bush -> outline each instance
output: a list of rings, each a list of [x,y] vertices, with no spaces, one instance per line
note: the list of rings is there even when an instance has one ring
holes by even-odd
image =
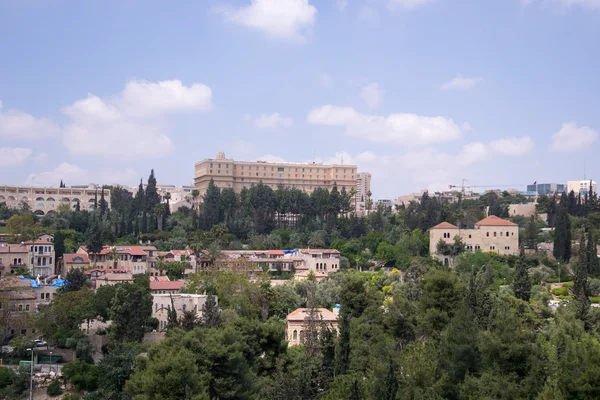
[[[98,371],[96,366],[84,362],[77,359],[64,365],[62,370],[64,378],[69,381],[79,390],[93,391],[97,389],[98,383]]]
[[[569,294],[569,292],[567,288],[563,287],[559,287],[552,290],[552,294],[556,296],[568,296]]]
[[[600,297],[589,297],[590,302],[593,304],[600,304]]]
[[[565,276],[561,276],[560,278],[560,282],[566,282],[573,281],[573,277],[571,276],[567,275]],[[557,277],[551,277],[553,278],[549,278],[545,281],[548,283],[559,283],[559,278]]]
[[[563,286],[563,287],[568,289],[573,288],[574,284],[574,282],[572,281],[568,282],[566,282]]]
[[[80,400],[80,395],[76,393],[72,394],[70,393],[63,396],[61,400]]]
[[[0,367],[0,389],[5,388],[13,383],[13,377],[14,373],[13,372],[10,368],[6,367]]]
[[[50,396],[57,396],[63,393],[62,392],[61,386],[58,380],[53,380],[50,384],[47,389],[47,394]]]

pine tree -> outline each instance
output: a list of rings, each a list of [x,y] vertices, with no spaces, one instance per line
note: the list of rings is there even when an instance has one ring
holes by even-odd
[[[221,326],[221,321],[220,310],[218,309],[216,299],[213,294],[208,295],[202,311],[202,324],[209,328],[217,328]]]
[[[363,398],[361,393],[359,384],[357,379],[355,379],[352,386],[350,394],[349,400],[360,400]]]
[[[340,315],[339,334],[338,343],[336,348],[335,367],[336,376],[345,374],[348,372],[350,360],[350,331],[351,311],[344,308],[342,308]]]
[[[586,227],[582,233],[580,243],[579,258],[574,270],[574,283],[573,287],[574,295],[574,300],[575,316],[584,322],[586,329],[589,328],[589,313],[590,305],[588,297],[590,293],[588,279],[589,272],[590,256],[598,257],[595,254],[591,255],[588,250],[587,243],[587,238],[586,231],[588,227]]]
[[[322,359],[321,370],[319,380],[319,385],[322,391],[328,391],[331,382],[334,378],[335,370],[335,357],[336,335],[336,331],[329,325],[323,322],[320,331],[319,344],[321,357]]]
[[[167,329],[169,330],[178,327],[178,319],[176,310],[174,305],[174,301],[172,295],[170,295],[170,299],[171,303],[167,310]]]
[[[59,262],[58,261],[63,255],[65,251],[64,239],[64,235],[60,229],[54,234],[54,241],[55,259],[57,264]]]
[[[100,218],[102,219],[107,210],[107,203],[105,199],[105,192],[104,187],[102,187],[100,201],[99,205],[100,207]]]
[[[94,264],[95,262],[95,256],[102,251],[103,247],[102,235],[102,231],[100,223],[97,219],[94,219],[92,223],[88,229],[87,236],[87,249],[89,253],[93,255]]]
[[[80,203],[78,200],[76,203],[75,213],[76,211],[77,213],[80,212],[81,208],[80,210]]]
[[[531,294],[531,281],[528,272],[528,267],[521,256],[516,264],[516,272],[513,285],[513,290],[516,297],[524,301],[529,302]]]
[[[156,179],[154,175],[154,171],[152,168],[147,184],[145,194],[145,199],[144,210],[149,217],[150,215],[150,219],[148,227],[148,231],[152,232],[157,229],[158,222],[154,214],[155,207],[160,203],[160,198],[157,191],[157,183]]]
[[[94,210],[97,210],[98,206],[98,195],[97,190],[96,188],[94,199]]]
[[[534,214],[532,215],[529,221],[526,229],[525,238],[525,244],[526,248],[535,250],[537,253],[537,240],[538,232]]]
[[[399,385],[394,364],[391,358],[388,365],[388,370],[384,382],[384,387],[383,396],[382,400],[395,400],[397,393]]]
[[[571,224],[569,215],[567,209],[565,195],[563,192],[563,197],[558,207],[555,229],[554,247],[553,254],[556,259],[560,261],[567,262],[571,259]]]

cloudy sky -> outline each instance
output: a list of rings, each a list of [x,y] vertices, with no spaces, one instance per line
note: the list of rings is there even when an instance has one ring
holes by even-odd
[[[134,184],[153,167],[160,183],[191,184],[194,163],[223,150],[228,158],[251,160],[315,161],[359,164],[359,170],[372,172],[374,198],[391,198],[424,188],[439,189],[465,178],[475,185],[510,185],[582,179],[585,162],[588,177],[597,177],[600,122],[600,0],[268,0],[138,1],[0,0],[0,184],[57,185],[62,178],[68,185],[92,182]]]

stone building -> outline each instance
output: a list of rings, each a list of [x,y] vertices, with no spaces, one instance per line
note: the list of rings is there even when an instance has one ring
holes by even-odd
[[[310,318],[311,308],[299,308],[287,315],[286,320],[286,333],[289,347],[302,344],[304,340],[306,332],[310,329],[309,324],[311,323]],[[316,328],[319,333],[324,322],[337,332],[338,330],[338,326],[337,315],[330,311],[324,308],[318,308],[316,311]]]
[[[440,240],[448,244],[453,244],[455,236],[459,236],[465,244],[465,251],[472,251],[493,252],[504,255],[519,255],[519,229],[518,225],[507,220],[502,219],[495,216],[490,216],[476,223],[473,229],[461,229],[447,222],[443,222],[431,228],[430,229],[430,254],[434,257],[438,257],[445,265],[449,265],[450,261],[450,257],[438,254],[437,245]]]

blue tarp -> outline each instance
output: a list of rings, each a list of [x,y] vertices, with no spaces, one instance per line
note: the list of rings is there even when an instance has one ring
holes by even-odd
[[[22,277],[24,278],[20,278],[20,280],[26,280],[31,281],[32,288],[37,288],[41,287],[37,284],[36,280],[29,278],[28,278]]]
[[[292,250],[283,250],[284,254],[290,254],[295,253],[299,251],[299,249],[294,249]]]
[[[65,283],[65,280],[61,279],[54,280],[56,281],[49,286],[56,287],[63,287]]]

